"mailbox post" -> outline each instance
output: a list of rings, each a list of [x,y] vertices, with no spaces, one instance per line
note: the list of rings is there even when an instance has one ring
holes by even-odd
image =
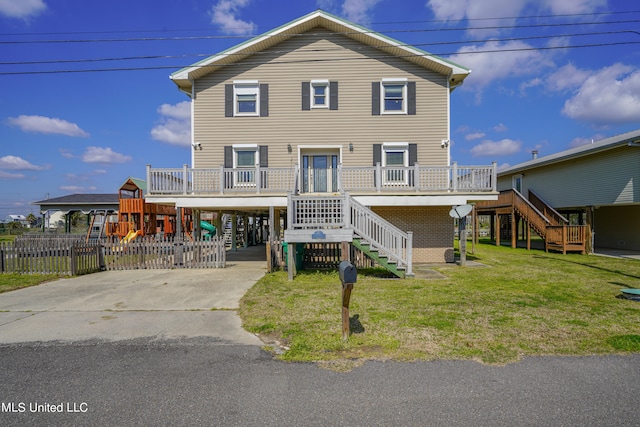
[[[357,280],[357,271],[354,265],[348,261],[342,261],[339,265],[339,276],[342,283],[342,337],[343,341],[347,340],[350,333],[349,305],[351,292],[354,284]]]

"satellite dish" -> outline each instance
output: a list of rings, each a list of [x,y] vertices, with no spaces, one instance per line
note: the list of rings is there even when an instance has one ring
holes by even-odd
[[[473,209],[472,205],[467,204],[465,205],[454,206],[449,213],[449,214],[452,218],[456,218],[458,219],[466,217],[472,210]]]

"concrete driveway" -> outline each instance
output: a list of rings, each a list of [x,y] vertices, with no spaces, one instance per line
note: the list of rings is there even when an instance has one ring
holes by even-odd
[[[222,343],[262,345],[258,338],[242,329],[240,319],[236,312],[241,298],[266,272],[266,263],[259,259],[265,248],[259,246],[229,256],[226,269],[198,269],[109,271],[56,281],[37,286],[0,294],[0,344],[32,342],[118,341],[141,338],[174,339],[203,337],[217,339]]]

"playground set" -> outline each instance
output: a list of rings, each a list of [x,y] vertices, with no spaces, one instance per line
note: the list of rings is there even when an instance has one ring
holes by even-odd
[[[170,237],[175,236],[177,229],[176,225],[177,213],[175,207],[145,202],[144,195],[146,188],[146,181],[129,177],[118,191],[119,207],[116,220],[116,215],[107,211],[95,211],[87,235],[87,240],[104,236],[117,239],[124,243],[128,243],[139,237],[150,236]],[[189,209],[183,209],[181,229],[189,239],[193,240],[194,225],[193,220],[193,212]],[[204,231],[203,238],[208,240],[216,234],[216,227],[205,221],[200,221],[200,228]]]

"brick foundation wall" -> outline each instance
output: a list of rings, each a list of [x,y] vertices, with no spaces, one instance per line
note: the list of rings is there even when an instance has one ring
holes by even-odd
[[[454,231],[453,220],[449,215],[450,207],[411,207],[404,206],[400,207],[372,207],[373,211],[404,231],[413,231],[413,263],[448,262],[454,262]]]

